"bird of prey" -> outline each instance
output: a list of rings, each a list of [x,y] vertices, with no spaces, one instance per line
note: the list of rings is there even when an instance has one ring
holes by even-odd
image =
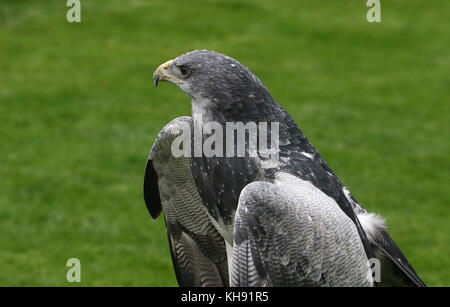
[[[192,117],[181,117],[172,121],[162,129],[151,149],[144,178],[144,198],[150,214],[155,219],[163,209],[177,281],[183,286],[425,286],[401,251],[388,234],[384,220],[379,216],[368,212],[353,198],[287,112],[276,102],[258,78],[246,67],[234,59],[214,51],[197,50],[182,55],[159,66],[154,75],[155,86],[161,81],[167,81],[176,85],[189,96],[192,106]],[[196,128],[204,123],[215,123],[215,130],[222,127],[224,132],[228,123],[257,124],[277,123],[276,129],[271,125],[266,136],[258,133],[258,146],[262,143],[277,145],[277,163],[267,164],[267,153],[257,147],[255,155],[250,143],[250,129],[246,131],[243,138],[235,137],[234,131],[221,135],[224,144],[238,146],[238,141],[244,141],[244,154],[218,155],[195,154],[191,147],[188,155],[174,155],[172,146],[175,139],[189,129],[193,147],[199,142],[195,138]],[[369,259],[379,259],[381,272],[379,280],[373,278]],[[202,144],[211,136],[207,133],[200,136]]]

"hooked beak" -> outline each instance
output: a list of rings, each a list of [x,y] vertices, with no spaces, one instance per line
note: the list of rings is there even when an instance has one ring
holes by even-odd
[[[161,78],[160,75],[155,72],[153,75],[153,80],[155,88],[157,87],[159,82]]]
[[[175,76],[171,75],[170,75],[168,71],[173,61],[174,60],[170,60],[159,66],[153,75],[154,86],[157,87],[160,80],[161,81],[178,81],[178,80]]]

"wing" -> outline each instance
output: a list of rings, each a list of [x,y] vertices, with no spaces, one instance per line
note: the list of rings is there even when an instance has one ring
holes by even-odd
[[[377,282],[377,286],[425,286],[399,248],[389,235],[385,228],[379,230],[377,236],[368,236],[367,234],[374,226],[360,223],[360,217],[368,215],[364,208],[353,198],[321,156],[303,134],[289,115],[284,112],[285,117],[282,123],[291,128],[287,129],[279,129],[285,132],[281,139],[290,140],[281,145],[280,160],[286,159],[287,163],[283,169],[300,178],[311,182],[318,188],[328,196],[334,199],[339,206],[354,223],[357,228],[365,249],[366,255],[370,258],[379,258],[382,268],[382,278],[380,282]]]
[[[425,283],[422,281],[409,263],[407,259],[385,229],[381,233],[380,238],[377,238],[373,243],[375,252],[378,258],[381,262],[381,276],[384,276],[377,285],[382,286],[393,286],[426,287]]]
[[[274,183],[262,182],[254,182],[246,186],[240,195],[235,224],[231,282],[232,286],[372,286],[373,282],[369,263],[356,227],[349,217],[340,209],[337,203],[309,182],[284,173],[277,173]]]
[[[190,117],[181,117],[172,121],[163,128],[157,137],[152,147],[146,169],[144,181],[144,197],[148,211],[153,218],[157,218],[161,211],[164,211],[165,223],[174,267],[178,282],[180,286],[228,286],[228,271],[225,242],[213,225],[198,194],[191,172],[189,158],[182,157],[176,157],[172,154],[171,147],[173,141],[184,133],[190,133]]]

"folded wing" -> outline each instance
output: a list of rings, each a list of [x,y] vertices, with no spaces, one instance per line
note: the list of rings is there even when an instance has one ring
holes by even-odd
[[[373,286],[372,276],[365,251],[355,225],[333,200],[310,183],[285,173],[277,173],[275,182],[254,182],[246,186],[240,196],[235,222],[231,285],[236,286]]]
[[[157,137],[152,147],[147,164],[144,182],[144,196],[147,208],[151,216],[156,219],[162,210],[163,211],[173,263],[177,279],[180,286],[228,286],[228,271],[225,244],[223,239],[212,224],[197,190],[190,168],[189,158],[183,157],[175,157],[171,151],[172,142],[182,134],[183,130],[190,129],[191,117],[181,117],[172,121],[163,128]]]

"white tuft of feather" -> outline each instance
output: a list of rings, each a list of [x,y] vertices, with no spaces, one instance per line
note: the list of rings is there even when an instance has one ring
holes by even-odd
[[[312,159],[315,157],[313,155],[304,151],[299,154],[301,154],[306,157],[310,159]]]
[[[373,213],[364,213],[362,214],[358,214],[357,216],[368,238],[371,242],[375,242],[382,237],[382,231],[383,231],[387,230],[385,219],[378,215]]]

